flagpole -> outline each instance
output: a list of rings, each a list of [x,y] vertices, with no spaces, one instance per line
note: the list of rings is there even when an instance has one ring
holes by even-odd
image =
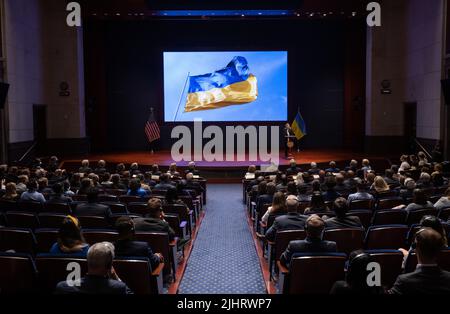
[[[154,108],[152,107],[150,107],[151,116],[149,117],[153,120],[155,120],[154,112]],[[150,144],[151,153],[153,156],[154,152],[154,145],[152,141]]]
[[[173,123],[174,121],[175,123],[178,115],[182,100],[183,100],[183,96],[185,92],[186,87],[189,79],[190,73],[189,71],[187,75],[187,76],[182,92],[180,96],[180,98],[177,109],[174,119]]]

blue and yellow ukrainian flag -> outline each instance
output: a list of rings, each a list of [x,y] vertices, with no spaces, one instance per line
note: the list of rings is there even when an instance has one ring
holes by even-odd
[[[306,129],[306,125],[304,120],[300,112],[299,110],[296,117],[294,121],[292,124],[292,129],[297,139],[298,140],[299,140],[305,136],[306,134],[307,136]]]
[[[185,112],[215,109],[233,105],[246,104],[254,101],[258,98],[257,78],[252,74],[250,74],[248,64],[246,58],[237,55],[226,67],[215,72],[202,75],[189,77],[189,88],[185,108]]]

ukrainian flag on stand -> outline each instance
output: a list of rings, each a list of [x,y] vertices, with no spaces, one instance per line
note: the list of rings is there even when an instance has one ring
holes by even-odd
[[[257,78],[249,72],[248,64],[246,58],[237,55],[225,68],[212,73],[196,76],[189,76],[189,88],[185,108],[185,112],[216,109],[232,105],[237,105],[249,103],[254,101],[258,98]]]
[[[307,136],[306,129],[306,125],[302,116],[300,113],[300,111],[298,111],[297,115],[293,123],[292,124],[292,129],[297,139],[298,140],[299,140],[305,136],[306,134]]]

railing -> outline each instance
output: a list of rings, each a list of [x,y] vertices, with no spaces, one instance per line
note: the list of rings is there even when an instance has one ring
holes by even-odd
[[[414,138],[414,141],[417,146],[425,153],[430,160],[432,159],[432,156],[428,151],[417,139],[418,138]]]
[[[29,148],[21,157],[18,161],[19,163],[23,162],[23,161],[33,150],[37,145],[37,142],[33,142],[33,143]]]

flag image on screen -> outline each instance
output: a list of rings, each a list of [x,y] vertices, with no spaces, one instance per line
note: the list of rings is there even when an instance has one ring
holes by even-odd
[[[189,77],[189,88],[185,108],[185,112],[217,109],[232,105],[246,104],[254,101],[258,98],[257,78],[250,72],[248,63],[245,57],[240,56],[236,56],[226,67],[220,70],[207,74]]]
[[[219,121],[223,122],[258,121],[285,121],[289,118],[287,113],[288,103],[288,51],[207,51],[179,52],[163,52],[164,96],[164,122],[192,122],[199,119],[205,122]]]

